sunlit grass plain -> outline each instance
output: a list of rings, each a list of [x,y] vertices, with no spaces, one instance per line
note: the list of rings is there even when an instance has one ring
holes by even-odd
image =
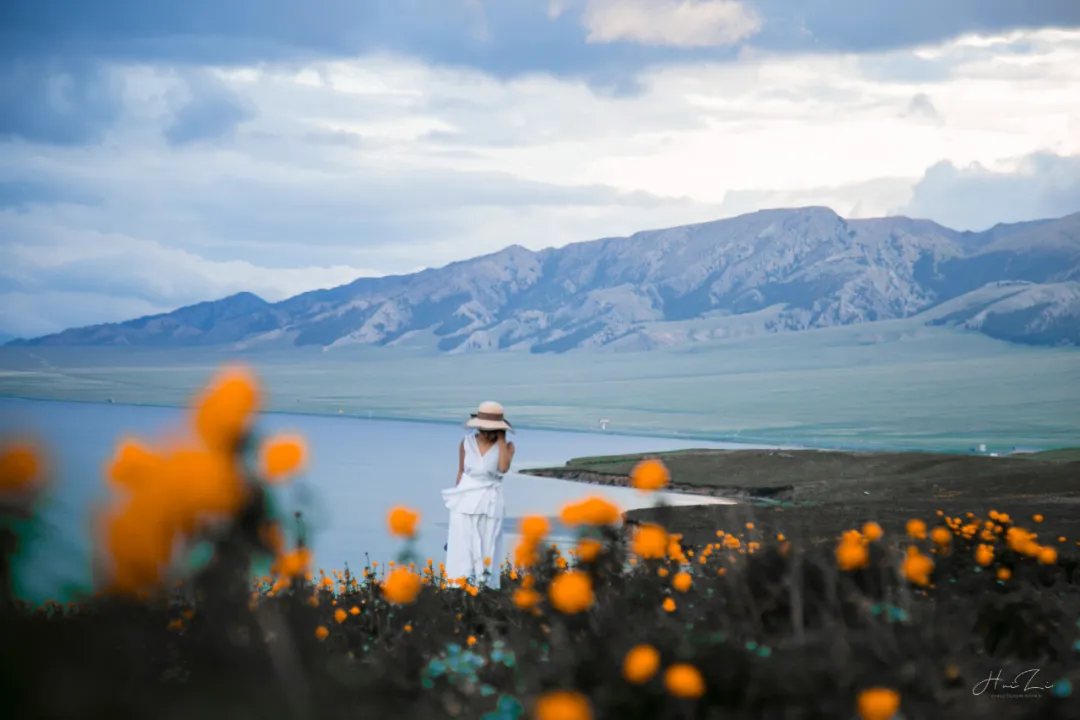
[[[905,320],[711,342],[680,349],[634,353],[572,352],[557,356],[512,352],[441,356],[418,348],[423,338],[413,338],[410,346],[389,348],[357,347],[325,352],[315,348],[241,353],[220,349],[0,348],[0,395],[102,402],[179,405],[227,358],[254,364],[267,386],[272,410],[437,421],[459,421],[463,413],[486,397],[503,401],[518,426],[595,430],[601,417],[610,419],[609,432],[755,442],[951,450],[964,450],[981,442],[1005,451],[1015,445],[1054,448],[1080,445],[1080,351],[1074,348],[1036,348],[1008,344],[977,334]]]

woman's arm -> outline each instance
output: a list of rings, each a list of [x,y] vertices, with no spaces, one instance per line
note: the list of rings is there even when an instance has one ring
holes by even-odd
[[[459,449],[459,467],[457,476],[455,486],[459,484],[464,470],[464,460],[465,456],[464,441],[461,442]]]
[[[500,431],[498,438],[498,446],[499,450],[498,463],[498,472],[503,473],[508,472],[514,455],[515,449],[512,442],[507,443],[505,431]]]

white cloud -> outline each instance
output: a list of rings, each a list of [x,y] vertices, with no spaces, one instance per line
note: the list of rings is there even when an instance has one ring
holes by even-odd
[[[606,95],[579,81],[537,74],[504,81],[476,70],[430,66],[407,58],[375,54],[346,61],[208,70],[254,110],[228,143],[169,147],[162,135],[172,120],[168,99],[182,91],[187,76],[164,67],[114,66],[110,74],[123,84],[127,106],[122,120],[101,145],[80,148],[0,143],[0,299],[64,292],[114,298],[72,310],[71,317],[86,323],[86,307],[100,307],[104,321],[131,307],[169,308],[246,289],[272,299],[374,273],[404,272],[491,252],[512,243],[538,248],[733,215],[766,207],[825,204],[846,215],[864,217],[908,209],[936,220],[980,227],[1066,209],[1074,196],[1080,151],[1080,31],[1027,31],[873,55],[778,55],[755,50],[730,63],[672,63],[643,72],[637,95]],[[82,205],[21,201],[2,211],[4,183],[56,187],[55,196],[87,199]],[[30,314],[45,332],[56,328],[63,314]],[[1066,158],[1059,163],[1030,163],[1049,154]],[[978,200],[991,187],[994,202]]]
[[[736,0],[588,0],[583,15],[584,26],[589,30],[587,42],[594,43],[631,42],[659,46],[696,47],[730,45],[756,34],[762,25],[761,17],[744,3]]]

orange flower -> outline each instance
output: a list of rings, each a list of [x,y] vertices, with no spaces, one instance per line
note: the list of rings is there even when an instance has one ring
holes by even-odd
[[[997,572],[997,579],[1003,581],[1008,581],[1011,577],[1011,571],[1007,568],[1000,568]]]
[[[347,618],[347,614],[345,610],[339,608],[335,610],[334,617],[335,621],[339,624],[343,623]]]
[[[699,671],[691,665],[684,663],[678,663],[669,667],[664,675],[664,684],[670,694],[680,698],[700,698],[705,692],[705,683]]]
[[[591,720],[593,716],[590,704],[586,696],[578,692],[568,691],[551,691],[539,697],[536,703],[535,710],[536,720]]]
[[[650,645],[643,644],[634,647],[626,655],[624,659],[623,671],[624,679],[633,684],[643,684],[653,677],[659,668],[660,662],[660,656],[657,650]]]
[[[935,527],[931,534],[931,538],[935,544],[941,547],[947,546],[952,541],[952,533],[947,528],[941,527]]]
[[[470,635],[467,639],[467,645],[470,646],[475,645],[477,641],[475,637],[475,636]]]
[[[990,565],[994,558],[994,552],[991,546],[984,544],[979,544],[976,549],[975,558],[977,563],[981,566],[985,567]]]
[[[676,602],[671,598],[669,597],[664,600],[662,604],[662,608],[667,612],[673,612],[676,608]]]
[[[414,536],[416,531],[416,526],[419,520],[420,514],[405,507],[395,507],[388,513],[388,522],[390,533],[396,536],[410,538]]]
[[[917,539],[926,539],[926,523],[919,519],[912,519],[907,522],[906,529],[909,535]]]
[[[1046,546],[1041,548],[1038,554],[1038,560],[1040,564],[1050,565],[1056,563],[1058,558],[1058,552],[1052,547]]]
[[[538,543],[527,536],[523,535],[515,549],[514,554],[514,561],[516,565],[527,567],[535,564],[538,560]]]
[[[574,570],[557,574],[549,586],[549,595],[552,604],[556,609],[565,614],[576,614],[589,608],[593,602],[593,593],[591,577],[581,571]]]
[[[277,572],[284,577],[290,579],[304,576],[309,571],[312,561],[311,552],[305,548],[300,548],[296,550],[286,553],[279,558],[276,563]]]
[[[134,491],[145,484],[149,480],[160,477],[164,468],[165,461],[161,455],[145,448],[136,441],[128,439],[120,442],[107,469],[107,476],[115,488]]]
[[[562,510],[560,516],[563,522],[568,525],[578,525],[582,524],[595,525],[613,525],[619,522],[621,515],[619,508],[605,499],[598,497],[590,497],[576,503],[567,504]]]
[[[643,491],[653,491],[661,489],[668,484],[671,475],[663,462],[657,459],[645,459],[638,463],[632,470],[630,476],[632,486]]]
[[[1035,523],[1039,523],[1043,522],[1044,517],[1040,514],[1035,514],[1032,519]]]
[[[692,578],[689,573],[681,572],[676,574],[672,582],[673,586],[677,591],[686,593],[691,588],[692,582]]]
[[[324,640],[329,636],[329,632],[325,626],[318,626],[315,631],[315,637],[321,641]]]
[[[517,588],[513,595],[513,602],[520,610],[530,610],[536,606],[540,601],[541,597],[538,592],[530,588]]]
[[[243,436],[248,432],[253,416],[262,401],[260,391],[252,373],[244,367],[231,367],[218,374],[207,391],[195,402],[194,415],[194,424],[199,436],[210,449],[230,453],[236,449]]]
[[[860,539],[856,539],[852,536],[846,536],[838,545],[835,552],[838,565],[842,570],[849,571],[865,568],[869,562],[869,555],[866,547]]]
[[[585,562],[592,562],[598,557],[602,549],[602,545],[599,541],[589,538],[584,538],[579,541],[577,550],[579,558]]]
[[[911,582],[917,585],[924,586],[929,584],[929,577],[934,568],[934,561],[927,556],[923,555],[915,546],[908,546],[907,553],[903,565],[903,572],[906,578]]]
[[[668,544],[668,534],[661,526],[653,524],[642,524],[636,528],[633,536],[632,547],[634,553],[645,559],[663,559],[666,555]]]
[[[872,542],[880,539],[883,535],[883,530],[879,524],[871,521],[864,524],[862,528],[862,534],[867,540]]]
[[[383,595],[389,602],[397,604],[408,604],[414,602],[422,587],[422,582],[420,577],[407,568],[402,567],[396,569],[389,574],[383,584]]]
[[[360,611],[358,607],[354,606],[349,609],[348,613],[354,616],[361,614],[360,613]]]
[[[861,691],[857,700],[857,709],[861,720],[889,720],[895,716],[900,707],[900,696],[895,690],[884,688],[872,688]]]
[[[283,435],[272,438],[265,442],[262,448],[262,462],[265,478],[272,483],[280,483],[295,474],[301,472],[306,462],[307,451],[305,441],[297,435]]]
[[[549,532],[549,524],[547,519],[542,516],[526,516],[521,518],[519,525],[520,531],[523,537],[527,538],[537,543]]]

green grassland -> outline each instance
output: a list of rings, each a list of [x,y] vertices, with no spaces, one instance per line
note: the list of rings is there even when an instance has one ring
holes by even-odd
[[[0,348],[0,395],[120,403],[181,405],[220,363],[236,359],[255,365],[268,388],[270,410],[456,422],[482,399],[500,399],[518,426],[594,430],[600,417],[610,418],[610,432],[766,443],[958,451],[981,442],[1005,451],[1016,444],[1051,449],[1080,445],[1080,351],[1072,348],[1035,348],[1002,343],[981,335],[902,321],[716,341],[679,349],[636,353],[572,352],[556,356],[514,352],[435,356],[415,336],[407,346],[390,348],[297,349],[237,353],[218,349]]]

